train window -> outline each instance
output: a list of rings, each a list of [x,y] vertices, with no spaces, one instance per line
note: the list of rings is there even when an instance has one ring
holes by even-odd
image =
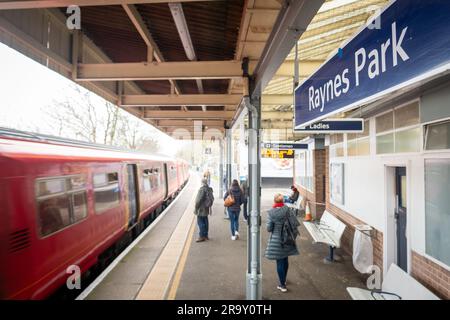
[[[65,191],[65,187],[64,183],[65,179],[52,179],[50,180],[38,181],[38,186],[37,195],[40,196],[46,196],[52,194],[62,193]]]
[[[152,176],[151,181],[152,179],[152,188],[156,189],[157,188],[159,187],[160,183],[160,179],[159,168],[154,168],[152,172],[153,173]]]
[[[72,224],[81,220],[87,216],[86,192],[85,185],[85,177],[80,175],[60,178],[41,179],[36,182],[36,188],[39,224],[39,231],[41,236],[46,236],[51,234]]]
[[[87,215],[87,208],[86,204],[87,204],[86,196],[86,192],[81,192],[72,195],[73,199],[73,212],[74,222],[80,221],[80,220],[84,219]]]
[[[169,172],[170,179],[171,178],[173,179],[176,178],[177,174],[177,170],[175,166],[171,166]]]
[[[70,209],[69,199],[67,195],[53,197],[38,201],[39,219],[40,233],[42,236],[46,236],[59,230],[69,225],[70,223],[70,217],[69,213]]]
[[[153,168],[151,169],[147,169],[143,170],[143,184],[144,192],[148,192],[152,189],[158,188],[161,183],[160,180],[160,168]]]
[[[151,171],[150,169],[146,169],[144,170],[143,171],[143,184],[144,192],[147,192],[151,190],[151,181],[150,179],[151,175]]]
[[[119,205],[120,201],[120,193],[118,177],[118,173],[116,172],[114,173],[108,173],[94,174],[94,189],[95,205],[95,209],[96,213],[101,213],[107,210],[115,207]]]

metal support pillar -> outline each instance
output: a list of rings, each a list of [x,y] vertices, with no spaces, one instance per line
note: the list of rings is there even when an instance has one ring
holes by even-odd
[[[249,112],[248,162],[249,182],[249,209],[248,244],[246,284],[246,296],[248,300],[258,300],[262,299],[262,285],[261,262],[261,237],[260,230],[261,226],[260,203],[261,190],[260,185],[260,138],[259,134],[261,114],[260,101],[260,97],[254,99],[250,102],[249,97],[244,97],[244,101]]]
[[[220,139],[219,142],[219,153],[220,151],[219,160],[219,193],[220,197],[222,197],[224,193],[224,189],[223,191],[224,185],[224,176],[223,172],[224,156],[224,144],[222,139]]]
[[[232,130],[227,128],[226,133],[226,179],[225,188],[228,190],[230,188],[232,175]],[[224,208],[224,214],[226,219],[229,219],[228,212],[226,208]]]
[[[233,130],[230,129],[226,130],[226,145],[227,143],[226,150],[226,186],[227,190],[229,188],[231,184],[232,174],[232,131]]]

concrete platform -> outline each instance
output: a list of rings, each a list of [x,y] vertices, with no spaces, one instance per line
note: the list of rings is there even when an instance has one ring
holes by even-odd
[[[219,198],[214,204],[214,212],[210,219],[210,241],[198,243],[192,242],[182,275],[176,293],[175,299],[245,299],[245,281],[247,246],[247,225],[241,214],[239,231],[241,236],[240,240],[232,241],[229,220],[224,219],[222,202]],[[322,244],[313,244],[309,235],[302,225],[300,232],[300,240],[298,241],[300,252],[299,256],[290,257],[287,286],[289,291],[282,294],[276,287],[278,283],[275,262],[262,257],[263,289],[263,299],[351,299],[346,290],[347,286],[365,287],[365,277],[361,275],[353,268],[351,257],[338,250],[338,254],[342,257],[342,261],[331,264],[325,264],[321,261],[328,253],[328,248]],[[262,252],[264,252],[269,235],[265,228],[267,213],[272,204],[273,195],[277,192],[286,191],[286,189],[262,189]],[[196,238],[198,231],[196,227],[195,232]]]
[[[118,259],[118,262],[114,269],[105,276],[97,286],[90,291],[84,299],[89,300],[133,300],[141,297],[138,295],[143,293],[143,289],[148,289],[148,279],[158,262],[162,263],[162,255],[167,246],[175,244],[174,233],[181,220],[185,225],[189,233],[193,220],[187,221],[182,219],[192,199],[192,194],[195,193],[199,185],[198,179],[191,179],[175,200],[171,206],[166,209],[161,217],[152,224],[152,228],[122,259]],[[157,283],[158,292],[165,289],[170,282],[173,271],[167,283]],[[170,265],[160,266],[159,270],[164,269],[169,269]],[[176,267],[178,259],[174,259],[171,263]],[[183,246],[187,239],[183,238]],[[159,280],[164,276],[158,275]],[[165,292],[161,293],[164,297]]]
[[[178,199],[136,245],[119,259],[111,271],[99,279],[98,283],[83,298],[91,300],[100,300],[121,299],[125,300],[142,299],[175,299],[198,300],[225,299],[236,300],[245,299],[245,283],[247,244],[247,223],[240,216],[240,239],[232,242],[229,220],[225,219],[222,198],[216,193],[216,199],[210,219],[209,241],[197,243],[198,229],[193,211],[193,204],[199,185],[199,179],[194,175]],[[263,287],[263,299],[351,299],[345,290],[348,286],[365,287],[365,277],[354,270],[350,256],[338,251],[343,261],[326,265],[322,261],[329,249],[323,244],[314,244],[302,225],[299,243],[300,255],[291,257],[287,284],[289,292],[283,293],[276,289],[277,281],[275,262],[262,257]],[[288,190],[284,189],[262,189],[262,252],[264,252],[269,235],[265,228],[267,211],[271,206],[274,193]]]

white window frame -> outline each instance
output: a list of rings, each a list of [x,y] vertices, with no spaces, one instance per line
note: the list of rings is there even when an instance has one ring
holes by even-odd
[[[430,150],[426,150],[425,146],[426,142],[426,132],[425,127],[429,125],[437,124],[442,122],[442,123],[450,121],[450,117],[445,118],[431,121],[424,123],[422,123],[422,129],[423,133],[422,142],[422,149],[424,154],[437,154],[450,151],[450,147],[449,149],[440,149]]]
[[[420,123],[421,102],[420,98],[409,100],[409,101],[396,106],[388,110],[382,112],[373,116],[375,120],[375,128],[374,133],[375,131],[375,155],[380,157],[398,155],[418,154],[422,153],[424,149],[424,145],[423,141],[424,137],[424,127],[422,123]],[[413,129],[420,128],[420,133],[421,143],[418,151],[410,152],[395,152],[396,138],[396,133]],[[414,125],[409,126],[398,129],[395,128],[395,115],[394,111],[401,108],[405,106],[416,102],[418,103],[419,113],[419,123]],[[388,153],[378,153],[376,140],[378,136],[386,135],[393,133],[393,142],[394,152]],[[376,133],[376,118],[385,114],[390,113],[388,112],[393,112],[393,129],[380,133]]]

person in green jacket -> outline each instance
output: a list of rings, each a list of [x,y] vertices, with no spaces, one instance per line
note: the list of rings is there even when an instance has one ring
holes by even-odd
[[[197,222],[199,229],[199,237],[195,242],[202,242],[209,239],[208,235],[209,227],[208,215],[211,213],[211,209],[214,199],[213,193],[213,189],[208,185],[208,181],[205,177],[202,181],[202,185],[199,190],[196,197],[194,214],[197,215]]]
[[[268,210],[267,231],[271,233],[265,252],[265,257],[270,260],[276,260],[277,270],[279,281],[278,289],[283,292],[287,292],[286,281],[289,264],[288,257],[294,255],[298,255],[299,253],[296,245],[283,245],[281,235],[282,228],[287,215],[295,215],[292,209],[284,205],[284,199],[282,194],[276,194],[274,198],[274,203],[272,209]]]

